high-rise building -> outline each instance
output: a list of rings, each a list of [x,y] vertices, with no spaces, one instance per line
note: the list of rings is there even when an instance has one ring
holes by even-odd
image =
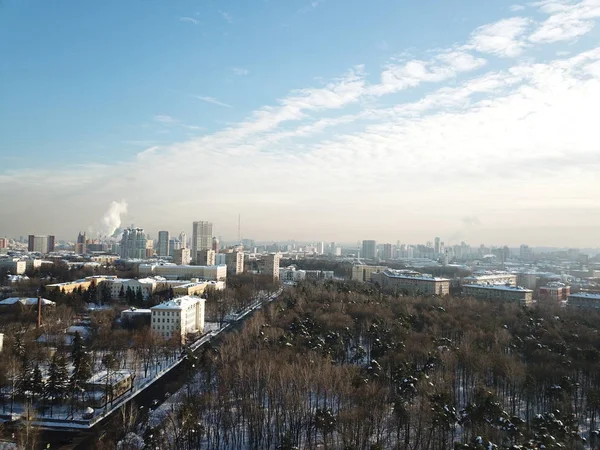
[[[47,253],[48,249],[48,236],[32,235],[28,235],[28,251],[33,252],[38,252],[43,254]]]
[[[440,253],[441,248],[440,247],[441,241],[440,237],[435,237],[434,251],[435,255],[439,255]]]
[[[207,249],[205,250],[200,250],[197,254],[195,260],[197,265],[208,266],[215,266],[215,251],[211,249]]]
[[[242,273],[244,270],[244,253],[240,251],[235,251],[224,254],[226,258],[225,262],[227,266],[228,275],[236,275]]]
[[[323,255],[325,252],[325,246],[324,242],[317,242],[316,249],[316,253],[320,255]]]
[[[75,247],[75,253],[78,254],[85,254],[87,250],[86,245],[86,234],[85,232],[81,233],[81,231],[78,235],[77,240]]]
[[[182,265],[189,265],[191,261],[191,258],[190,249],[186,248],[175,249],[173,256],[173,261],[175,264]]]
[[[8,239],[6,238],[0,238],[0,248],[7,248],[8,244]]]
[[[218,253],[220,249],[220,242],[219,238],[215,237],[213,237],[212,240],[212,250]]]
[[[375,259],[376,255],[376,241],[374,240],[363,240],[362,243],[362,248],[361,257],[367,259]]]
[[[55,251],[55,236],[53,235],[49,235],[47,241],[47,252],[50,253]]]
[[[181,244],[181,248],[187,248],[187,235],[186,233],[182,231],[179,236],[179,240]]]
[[[274,281],[279,280],[279,267],[281,256],[281,254],[277,252],[264,256],[262,260],[263,268],[263,273],[268,275],[272,275]]]
[[[182,244],[181,243],[178,239],[170,239],[169,242],[169,256],[174,256],[176,250],[178,250],[182,248]]]
[[[157,251],[157,255],[163,257],[169,256],[170,241],[169,240],[170,238],[169,231],[159,231],[158,234]]]
[[[147,239],[143,229],[139,228],[128,228],[123,231],[123,233],[120,245],[120,255],[122,259],[144,259],[147,255]]]
[[[383,245],[382,259],[384,260],[388,260],[392,259],[392,244],[387,243]]]
[[[193,224],[192,247],[192,255],[195,260],[199,251],[212,249],[213,228],[213,224],[211,222],[203,221],[194,221]]]

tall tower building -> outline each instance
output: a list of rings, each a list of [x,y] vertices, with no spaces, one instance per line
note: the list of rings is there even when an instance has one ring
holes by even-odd
[[[383,245],[382,259],[385,260],[391,260],[392,258],[392,244],[388,243],[387,243]]]
[[[182,231],[179,236],[179,240],[181,244],[181,248],[187,248],[187,235],[186,233]]]
[[[192,248],[192,256],[195,260],[199,251],[212,249],[213,225],[211,222],[203,221],[197,221],[193,223]]]
[[[164,257],[169,256],[170,252],[170,240],[169,242],[170,236],[169,231],[159,231],[158,233],[157,252],[158,256]]]
[[[434,253],[437,255],[441,254],[440,253],[440,245],[441,241],[440,237],[436,237],[434,243],[435,241],[434,248]]]
[[[47,236],[29,235],[28,238],[28,251],[33,252],[38,252],[43,254],[47,253],[48,249],[48,240]]]
[[[86,247],[86,234],[85,232],[81,233],[81,231],[78,235],[77,240],[75,247],[75,253],[78,254],[85,254],[87,250]]]
[[[145,259],[147,255],[147,239],[143,229],[139,228],[128,228],[123,231],[120,247],[120,255],[122,259]]]
[[[375,259],[376,255],[376,241],[374,240],[363,240],[362,243],[362,248],[361,257],[367,259]]]
[[[47,252],[50,253],[55,251],[55,236],[53,235],[49,235],[47,238]]]

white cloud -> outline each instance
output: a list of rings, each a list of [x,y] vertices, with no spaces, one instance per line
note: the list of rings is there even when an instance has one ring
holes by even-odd
[[[408,238],[414,242],[468,219],[481,225],[469,229],[469,238],[506,243],[513,229],[547,230],[549,217],[556,230],[543,236],[547,244],[579,245],[593,235],[573,223],[574,205],[587,226],[600,226],[600,183],[596,175],[600,165],[600,152],[595,134],[597,105],[600,100],[600,47],[588,51],[572,46],[572,56],[536,61],[533,55],[539,43],[526,37],[540,30],[530,18],[514,18],[477,28],[467,44],[433,51],[426,57],[392,61],[370,77],[363,66],[355,66],[341,76],[317,86],[294,90],[270,105],[258,108],[243,120],[214,133],[168,145],[154,145],[137,154],[136,160],[83,169],[0,171],[0,182],[5,196],[57,207],[57,202],[80,202],[92,188],[96,194],[83,208],[105,208],[105,202],[128,192],[130,219],[152,231],[187,226],[202,210],[213,219],[224,237],[234,236],[238,212],[242,213],[246,236],[269,239],[330,237],[340,241],[361,239],[365,229],[378,239]],[[187,126],[170,115],[158,114],[153,120],[164,129]],[[528,48],[528,59],[503,59],[492,65],[474,52],[515,57]],[[536,6],[552,14],[562,14],[570,4],[545,2]],[[222,173],[237,183],[215,183],[214,177],[200,176],[209,163],[212,173]],[[159,173],[169,184],[142,183],[146,173]],[[214,97],[197,97],[204,102],[230,107]],[[85,209],[73,213],[72,221],[89,212]],[[21,217],[15,206],[5,213]],[[540,238],[531,230],[532,242]],[[514,239],[525,239],[525,230]]]
[[[465,47],[468,49],[473,49],[479,52],[492,54],[497,56],[506,57],[514,57],[519,55],[524,51],[527,46],[524,36],[526,32],[532,24],[532,20],[524,17],[513,17],[479,27],[472,34],[470,43]]]
[[[198,25],[199,23],[199,21],[198,20],[191,17],[181,17],[178,19],[182,22],[190,23],[194,25]]]
[[[198,99],[204,102],[224,107],[228,108],[232,108],[232,106],[226,103],[222,102],[217,99],[213,97],[207,96],[197,96],[197,100]]]
[[[220,10],[219,9],[219,14],[221,15],[224,20],[231,24],[234,20],[233,21],[233,17],[230,13]]]
[[[249,74],[249,70],[244,68],[235,67],[231,69],[233,71],[235,75],[240,76],[245,76]]]
[[[576,2],[561,0],[545,0],[533,4],[541,9],[541,11],[550,15],[529,37],[529,40],[535,43],[549,43],[574,40],[588,33],[594,28],[596,19],[600,18],[600,0],[584,0]]]
[[[526,9],[525,6],[517,4],[515,4],[510,6],[510,10],[513,12],[517,12],[522,11]]]

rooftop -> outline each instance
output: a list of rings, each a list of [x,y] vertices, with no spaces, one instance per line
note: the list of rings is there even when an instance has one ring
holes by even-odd
[[[435,277],[430,275],[422,274],[416,274],[416,272],[409,272],[400,270],[388,269],[383,272],[386,276],[393,278],[398,278],[415,280],[430,281],[436,281],[440,282],[451,281],[447,278]]]
[[[0,301],[0,305],[13,305],[17,303],[21,303],[22,305],[29,306],[33,306],[37,305],[38,298],[13,297],[12,297]],[[42,305],[55,305],[55,303],[47,299],[42,299]]]
[[[168,301],[155,306],[150,309],[153,310],[163,310],[167,309],[176,310],[181,310],[196,304],[202,300],[205,300],[198,297],[187,296],[183,296]]]
[[[600,300],[600,294],[598,293],[580,292],[578,293],[569,295],[569,298],[573,297],[580,298],[585,298],[593,300]]]
[[[478,288],[485,289],[498,290],[518,292],[533,292],[532,290],[519,286],[513,286],[500,284],[496,285],[492,284],[470,284],[462,287]]]

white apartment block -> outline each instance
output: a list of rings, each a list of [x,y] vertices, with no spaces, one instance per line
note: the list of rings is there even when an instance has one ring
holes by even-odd
[[[195,297],[185,296],[176,298],[155,306],[151,308],[151,328],[153,332],[165,339],[170,339],[174,337],[179,337],[184,343],[188,333],[203,333],[204,329],[205,299]]]
[[[110,287],[111,297],[114,301],[120,298],[121,289],[125,294],[129,288],[137,295],[137,291],[141,291],[144,300],[148,300],[148,299],[156,289],[157,285],[157,280],[151,278],[135,279],[124,279],[117,278],[113,279],[102,280]]]
[[[13,275],[21,275],[25,273],[27,269],[27,265],[26,261],[13,258],[0,258],[0,269],[4,269],[8,272]]]
[[[226,280],[227,272],[227,266],[223,265],[215,266],[197,266],[187,265],[165,264],[140,264],[138,270],[141,277],[160,276],[170,279],[175,279],[188,280],[192,278],[196,278],[208,280],[221,281]]]

